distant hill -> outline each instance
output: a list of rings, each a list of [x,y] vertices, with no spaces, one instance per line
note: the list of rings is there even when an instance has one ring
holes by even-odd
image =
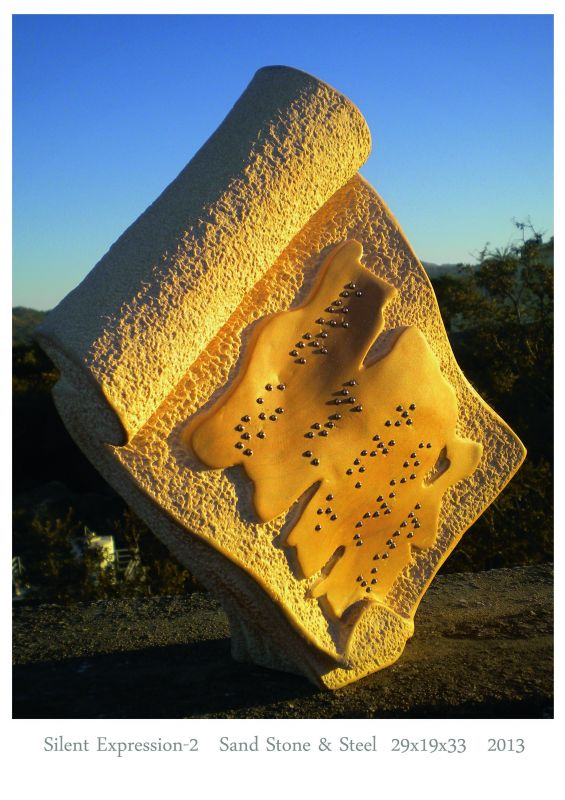
[[[30,308],[18,306],[12,308],[12,347],[25,346],[29,346],[32,342],[31,334],[35,327],[40,324],[48,312],[35,310]],[[450,272],[456,274],[459,267],[464,266],[460,264],[443,264],[439,265],[431,262],[421,262],[430,278],[436,278],[446,273]]]
[[[36,310],[24,307],[14,307],[12,310],[12,347],[30,345],[32,341],[31,334],[34,328],[44,319],[46,312]]]
[[[451,263],[437,264],[433,262],[421,261],[422,265],[431,279],[435,279],[449,273],[453,276],[457,276],[460,272],[469,270],[473,272],[477,271],[480,267],[480,263]],[[554,241],[552,236],[547,242],[540,243],[538,253],[541,260],[545,265],[553,267],[554,251]],[[514,243],[515,246],[520,246],[520,241]]]
[[[451,273],[453,275],[458,274],[459,270],[464,267],[473,269],[475,265],[471,265],[459,263],[436,264],[436,263],[421,261],[422,264],[427,273],[430,278],[437,278],[445,274]]]
[[[14,307],[12,311],[13,333],[12,346],[30,345],[31,341],[31,333],[36,326],[40,324],[47,312],[38,311],[34,309],[23,307]],[[421,261],[423,266],[430,279],[435,279],[447,274],[457,275],[462,268],[478,269],[478,264],[449,263],[439,264],[432,262]],[[549,260],[553,259],[553,240],[543,244],[542,253]]]

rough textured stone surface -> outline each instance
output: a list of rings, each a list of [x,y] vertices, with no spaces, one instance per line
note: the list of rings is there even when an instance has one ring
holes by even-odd
[[[242,210],[243,195],[237,194],[237,227],[228,234],[222,218],[208,218],[204,263],[199,249],[188,249],[153,272],[153,240],[170,205],[185,202],[186,183],[174,184],[123,237],[82,285],[45,322],[40,339],[64,373],[55,390],[55,400],[69,431],[94,464],[163,541],[222,602],[232,625],[233,652],[238,657],[307,675],[312,680],[334,689],[395,661],[413,631],[413,615],[434,574],[467,529],[506,484],[525,456],[521,442],[468,384],[454,360],[429,280],[394,218],[376,192],[358,174],[343,184],[367,154],[368,134],[358,112],[340,96],[316,80],[291,71],[283,105],[272,97],[254,106],[256,134],[247,136],[247,207]],[[299,580],[280,542],[301,511],[300,503],[264,524],[254,514],[250,483],[240,469],[208,470],[186,452],[181,433],[233,386],[257,322],[266,315],[299,307],[314,285],[325,256],[335,245],[354,238],[363,248],[363,267],[397,291],[383,310],[384,331],[375,343],[376,351],[406,326],[419,329],[456,396],[458,416],[455,433],[482,446],[482,459],[473,474],[448,489],[442,498],[436,540],[423,550],[413,549],[411,559],[389,591],[384,604],[365,601],[351,618],[337,621],[311,593],[319,574]],[[178,241],[194,243],[200,225],[185,211],[183,232],[176,228],[182,221],[171,208]],[[265,96],[282,91],[277,81],[289,71],[259,72],[258,84]],[[131,438],[123,447],[107,435],[117,415]],[[273,174],[253,148],[266,137],[271,144]],[[109,406],[94,401],[93,383],[98,380]],[[199,164],[217,138],[223,143],[224,132],[216,134],[195,159]],[[149,252],[138,262],[139,242],[147,236]],[[217,181],[226,180],[225,191],[236,191],[222,171]],[[280,128],[272,122],[275,106],[281,113]],[[267,180],[270,193],[262,194],[260,175]],[[146,289],[147,269],[153,277]],[[266,242],[265,227],[274,238]]]
[[[552,569],[548,565],[480,573],[439,576],[426,594],[416,616],[416,632],[397,664],[331,694],[314,688],[304,678],[232,661],[230,657],[229,624],[218,603],[206,595],[111,601],[63,607],[53,605],[16,607],[14,613],[14,716],[18,718],[174,718],[183,717],[260,718],[361,718],[552,717],[553,644],[552,639]]]
[[[278,67],[260,70],[219,128],[166,190],[123,234],[81,284],[62,301],[41,326],[41,342],[56,360],[65,357],[67,375],[74,367],[73,380],[81,380],[82,399],[97,415],[103,407],[101,392],[116,418],[106,412],[98,424],[98,438],[115,443],[131,437],[149,418],[254,285],[264,275],[290,241],[326,201],[353,176],[369,155],[372,140],[364,118],[349,100],[324,83],[300,71]]]

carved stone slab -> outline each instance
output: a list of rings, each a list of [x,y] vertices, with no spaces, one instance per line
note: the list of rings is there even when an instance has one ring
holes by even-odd
[[[370,150],[370,135],[360,112],[345,98],[313,77],[285,67],[260,70],[222,125],[159,199],[129,228],[84,281],[48,316],[37,337],[63,372],[54,395],[65,424],[88,457],[179,559],[222,601],[231,621],[233,657],[300,673],[331,689],[395,662],[412,632],[415,609],[433,576],[468,527],[504,487],[526,455],[520,440],[468,384],[454,360],[429,280],[389,210],[372,187],[356,173]]]

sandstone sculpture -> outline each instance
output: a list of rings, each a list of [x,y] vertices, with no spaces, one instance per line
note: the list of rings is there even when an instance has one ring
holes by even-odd
[[[224,122],[170,186],[119,239],[85,279],[46,319],[36,337],[62,371],[54,392],[57,406],[72,435],[93,463],[179,559],[222,601],[231,623],[233,657],[304,674],[316,683],[335,689],[397,660],[413,630],[414,611],[435,573],[464,533],[516,472],[526,452],[517,437],[468,384],[454,360],[428,278],[386,205],[357,171],[370,153],[370,133],[360,113],[347,99],[319,80],[291,68],[275,67],[260,70]]]

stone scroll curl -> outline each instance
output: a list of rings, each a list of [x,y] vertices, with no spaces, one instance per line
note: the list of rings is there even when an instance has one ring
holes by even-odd
[[[260,69],[219,128],[161,195],[122,235],[79,286],[52,311],[37,331],[37,339],[61,371],[53,396],[67,428],[94,465],[180,561],[222,602],[230,621],[233,657],[302,674],[318,685],[336,689],[395,662],[413,632],[416,609],[435,574],[465,532],[510,480],[526,455],[521,441],[466,381],[454,358],[429,279],[388,207],[357,171],[370,154],[371,134],[360,112],[344,95],[312,76],[284,66]]]

